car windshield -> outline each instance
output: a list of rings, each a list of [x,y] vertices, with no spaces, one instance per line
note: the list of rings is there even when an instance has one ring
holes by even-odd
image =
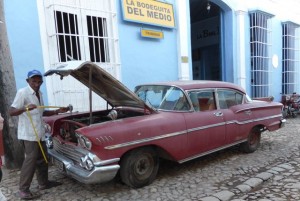
[[[157,109],[168,110],[182,111],[191,109],[190,108],[190,104],[189,104],[185,95],[182,91],[182,90],[178,88],[173,86],[153,85],[146,85],[142,86],[138,86],[135,91],[135,92],[138,96],[140,98],[145,102],[149,104],[153,107]]]

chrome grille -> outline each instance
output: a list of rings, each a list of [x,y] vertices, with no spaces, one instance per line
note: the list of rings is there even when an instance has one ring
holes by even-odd
[[[72,145],[68,144],[61,144],[57,139],[53,138],[53,149],[64,156],[70,159],[76,163],[80,164],[80,158],[84,156],[85,156],[87,151],[77,146]]]

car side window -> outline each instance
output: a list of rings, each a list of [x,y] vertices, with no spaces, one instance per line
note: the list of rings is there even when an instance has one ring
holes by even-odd
[[[180,89],[173,87],[172,87],[165,91],[161,102],[159,106],[159,109],[170,110],[182,111],[191,109],[190,108],[190,106],[184,94]]]
[[[196,112],[197,111],[207,111],[216,109],[215,98],[214,93],[212,90],[209,90],[205,91],[193,91],[189,93],[189,96],[193,106]]]
[[[218,90],[217,95],[218,93],[218,100],[220,108],[221,109],[227,109],[235,105],[242,104],[243,102],[243,94],[240,93],[236,91],[230,90]]]
[[[182,90],[178,88],[173,86],[157,85],[143,85],[145,86],[140,86],[136,87],[135,92],[138,96],[141,99],[145,102],[149,104],[153,107],[157,109],[180,111],[186,111],[190,110],[191,107],[185,94]]]
[[[171,88],[166,92],[162,101],[159,107],[160,109],[171,110],[182,111],[189,110],[190,108],[190,106],[183,92],[179,89],[175,88]]]

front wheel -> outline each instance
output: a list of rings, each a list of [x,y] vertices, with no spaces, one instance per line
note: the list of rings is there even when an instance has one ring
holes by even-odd
[[[251,153],[257,150],[260,144],[261,134],[261,132],[259,128],[253,128],[250,132],[248,136],[248,137],[247,141],[241,144],[241,150],[246,153]]]
[[[157,174],[159,166],[159,159],[157,154],[154,149],[153,149],[149,147],[145,148],[142,148],[137,150],[133,150],[128,153],[122,158],[120,166],[121,166],[120,171],[121,180],[127,185],[133,188],[139,188],[147,185],[153,182]]]

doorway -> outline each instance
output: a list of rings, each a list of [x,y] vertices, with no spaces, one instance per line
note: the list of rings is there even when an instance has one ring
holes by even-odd
[[[220,8],[219,6],[209,1],[203,0],[190,0],[190,9],[191,31],[191,37],[192,59],[193,80],[222,80],[222,63],[221,54],[222,56],[221,47],[221,38],[220,27],[221,23]]]

